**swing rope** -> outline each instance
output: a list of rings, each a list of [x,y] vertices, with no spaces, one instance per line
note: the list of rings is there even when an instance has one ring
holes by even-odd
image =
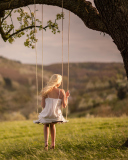
[[[62,17],[62,90],[63,88],[63,15]],[[63,0],[62,1],[62,16],[63,14]],[[62,114],[63,112],[63,106],[62,108]]]
[[[42,90],[43,88],[43,4],[42,6]]]
[[[42,6],[42,90],[43,88],[43,73],[44,75],[43,70],[43,3]],[[42,109],[43,111],[43,107],[44,107],[43,105]]]
[[[70,10],[69,12],[69,19],[68,32],[68,73],[67,86],[67,90],[69,90],[69,44],[70,40],[69,42],[70,34]],[[68,104],[67,102],[66,115],[66,119],[67,121],[68,109]]]
[[[68,32],[68,73],[67,86],[67,90],[69,90],[69,42],[70,28],[70,10],[69,12],[69,19]],[[62,18],[62,90],[63,88],[63,16]],[[68,110],[68,104],[67,102],[66,113],[66,118],[67,120]],[[62,1],[62,15],[63,13],[63,0]],[[63,106],[62,108],[62,114],[63,112]]]
[[[36,61],[36,86],[37,92],[36,90],[37,96],[37,116],[38,114],[38,81],[37,68],[37,42],[35,42],[35,47]],[[35,24],[35,29],[34,27],[35,31],[35,40],[36,38],[36,5],[35,0],[34,1],[34,12],[35,16],[34,20]]]

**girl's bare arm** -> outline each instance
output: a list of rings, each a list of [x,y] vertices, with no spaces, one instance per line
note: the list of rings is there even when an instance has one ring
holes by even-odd
[[[68,94],[69,92],[68,90],[65,94],[65,92],[62,88],[61,92],[62,90],[62,107],[65,108],[66,108],[68,102],[68,98],[70,94]]]

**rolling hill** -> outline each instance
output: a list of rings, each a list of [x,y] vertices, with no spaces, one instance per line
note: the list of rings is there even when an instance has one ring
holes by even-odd
[[[120,116],[125,113],[128,116],[127,89],[127,81],[124,68],[122,63],[70,63],[70,91],[71,95],[69,99],[69,110],[70,116],[85,116],[89,115],[98,116]],[[10,60],[0,56],[0,119],[3,120],[23,119],[30,118],[35,116],[36,108],[36,84],[35,65],[22,64],[21,62],[17,61]],[[53,65],[44,66],[44,86],[47,81],[52,74],[61,74],[61,64],[51,64]],[[68,88],[67,87],[67,64],[64,64],[64,89]],[[41,65],[38,65],[38,74],[39,92],[41,89],[41,85],[42,81],[41,74]],[[120,99],[119,94],[121,93],[120,88],[122,89],[126,88],[123,99]],[[39,106],[39,111],[41,111],[40,105]],[[40,96],[39,98],[39,104],[40,104]]]

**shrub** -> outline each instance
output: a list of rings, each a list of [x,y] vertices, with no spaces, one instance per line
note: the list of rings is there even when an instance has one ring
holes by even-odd
[[[12,87],[12,82],[10,78],[5,77],[3,78],[6,86],[8,87]]]
[[[124,87],[119,87],[117,91],[117,97],[122,100],[123,99],[125,98],[127,93],[127,89]]]
[[[37,113],[35,112],[33,112],[29,114],[29,118],[30,120],[34,120],[38,119]]]
[[[3,120],[10,121],[24,120],[26,120],[26,118],[19,112],[15,112],[8,114],[9,113],[5,113],[3,116]]]

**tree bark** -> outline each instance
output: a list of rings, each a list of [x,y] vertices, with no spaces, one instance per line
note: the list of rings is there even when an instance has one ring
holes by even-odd
[[[128,1],[126,0],[94,0],[96,6],[106,26],[109,32],[111,37],[112,37],[113,41],[116,45],[120,52],[122,56],[124,64],[124,67],[126,71],[127,78],[128,80]],[[128,147],[128,138],[125,143],[121,146]]]
[[[105,25],[109,32],[109,34],[112,38],[114,43],[115,43],[121,54],[123,59],[124,65],[124,67],[126,71],[127,79],[128,77],[128,1],[126,0],[94,0],[96,6],[103,20]]]
[[[128,138],[126,141],[122,146],[123,147],[128,147]]]

